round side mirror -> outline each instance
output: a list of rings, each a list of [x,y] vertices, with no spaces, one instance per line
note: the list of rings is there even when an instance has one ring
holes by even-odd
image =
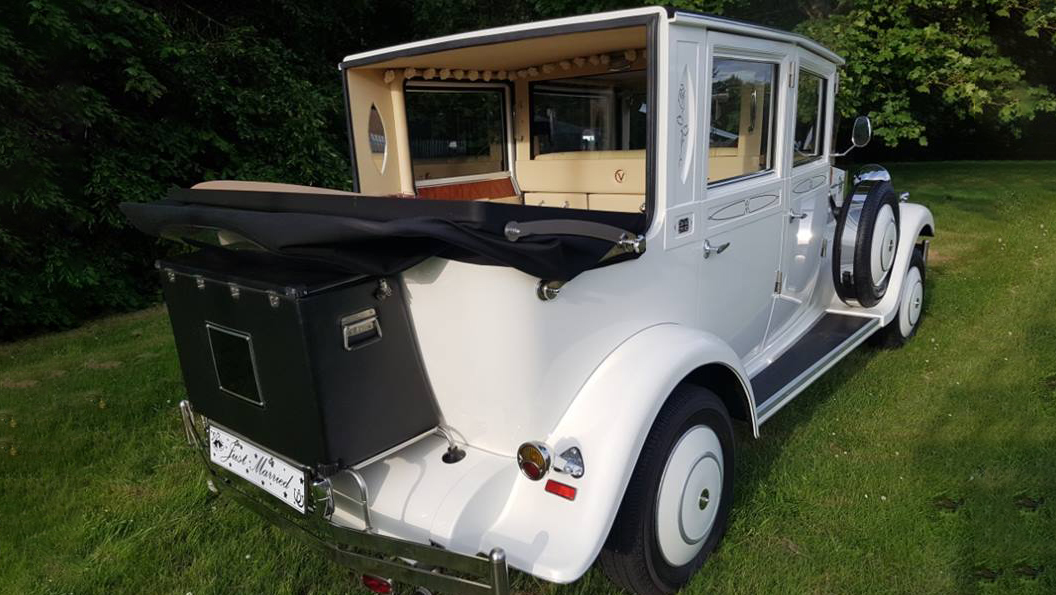
[[[854,147],[860,148],[865,146],[870,142],[872,134],[872,128],[869,116],[858,116],[855,120],[852,128],[851,141]]]

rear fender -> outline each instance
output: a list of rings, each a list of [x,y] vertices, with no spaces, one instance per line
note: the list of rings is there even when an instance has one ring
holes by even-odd
[[[552,470],[543,481],[533,482],[519,473],[506,507],[479,547],[483,551],[503,546],[513,565],[550,581],[565,583],[578,579],[593,563],[607,537],[640,452],[655,417],[674,388],[703,364],[721,364],[736,374],[741,384],[750,423],[758,436],[750,382],[734,351],[715,335],[674,324],[661,324],[644,329],[624,342],[595,369],[546,441],[555,457],[573,445],[582,451],[585,473],[580,479]],[[573,502],[544,491],[545,480],[554,480],[576,487],[577,493]]]

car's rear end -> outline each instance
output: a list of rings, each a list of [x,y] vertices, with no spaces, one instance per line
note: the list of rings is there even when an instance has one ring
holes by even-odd
[[[157,263],[188,394],[181,406],[187,439],[200,453],[213,489],[231,496],[362,575],[367,588],[387,593],[395,580],[447,593],[508,593],[507,564],[552,580],[573,580],[590,564],[612,518],[597,520],[599,536],[549,541],[544,527],[524,519],[540,515],[569,528],[582,487],[583,463],[574,435],[543,444],[588,378],[615,345],[652,322],[623,314],[619,302],[545,304],[544,284],[555,290],[578,274],[597,277],[603,294],[627,282],[594,270],[641,257],[651,212],[656,124],[644,101],[655,94],[656,61],[647,44],[663,12],[649,9],[562,20],[446,38],[351,57],[342,66],[351,104],[368,102],[367,121],[351,130],[357,194],[286,186],[215,182],[171,193],[167,201],[123,207],[140,230],[184,241],[198,250]],[[436,107],[430,88],[476,92],[455,82],[489,82],[478,91],[499,90],[512,106],[527,80],[541,74],[544,70],[584,68],[591,86],[586,105],[622,105],[623,134],[603,142],[603,129],[573,130],[552,117],[546,141],[518,157],[512,111],[506,111],[504,136],[480,144],[471,156],[459,142],[409,141],[403,109],[413,104]],[[510,68],[452,68],[435,80],[390,86],[394,63],[417,55],[439,66],[459,48],[475,48],[467,56]],[[535,89],[559,107],[579,91],[549,82]],[[532,464],[565,473],[548,482],[532,482]],[[505,310],[480,307],[476,286],[503,302]],[[532,442],[535,459],[517,461],[520,444]],[[520,188],[518,173],[540,187],[539,193]],[[575,359],[552,348],[575,341]],[[398,71],[421,79],[426,68]],[[618,502],[618,494],[589,496]],[[526,131],[541,124],[526,118]]]

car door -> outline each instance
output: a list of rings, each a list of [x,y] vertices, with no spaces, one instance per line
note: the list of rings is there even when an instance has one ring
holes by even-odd
[[[785,45],[709,32],[707,69],[701,79],[711,78],[705,102],[705,121],[710,124],[705,135],[705,193],[702,212],[703,236],[700,287],[703,327],[727,341],[745,362],[760,353],[770,317],[781,250],[782,229],[786,217],[785,192],[779,158],[782,129],[782,86],[789,60]]]
[[[810,314],[816,310],[811,301],[817,286],[823,254],[824,232],[830,216],[828,200],[830,167],[828,157],[829,126],[834,70],[832,64],[812,58],[809,52],[800,49],[792,68],[795,75],[789,79],[794,84],[787,95],[789,104],[785,150],[786,165],[791,171],[787,186],[788,204],[787,217],[783,223],[780,290],[774,297],[774,305],[767,341],[768,345],[778,341],[799,322],[809,323]]]

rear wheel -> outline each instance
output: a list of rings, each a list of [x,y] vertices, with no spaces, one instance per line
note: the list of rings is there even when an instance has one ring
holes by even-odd
[[[922,250],[915,248],[901,290],[900,300],[895,318],[887,325],[874,335],[873,343],[878,346],[888,348],[897,348],[902,346],[912,338],[916,333],[922,317],[925,293],[925,265]]]
[[[732,424],[725,406],[714,393],[699,387],[684,385],[677,388],[659,413],[647,438],[620,507],[612,530],[599,559],[604,572],[621,588],[639,595],[657,595],[671,593],[681,588],[704,563],[726,531],[733,492],[734,449]]]

